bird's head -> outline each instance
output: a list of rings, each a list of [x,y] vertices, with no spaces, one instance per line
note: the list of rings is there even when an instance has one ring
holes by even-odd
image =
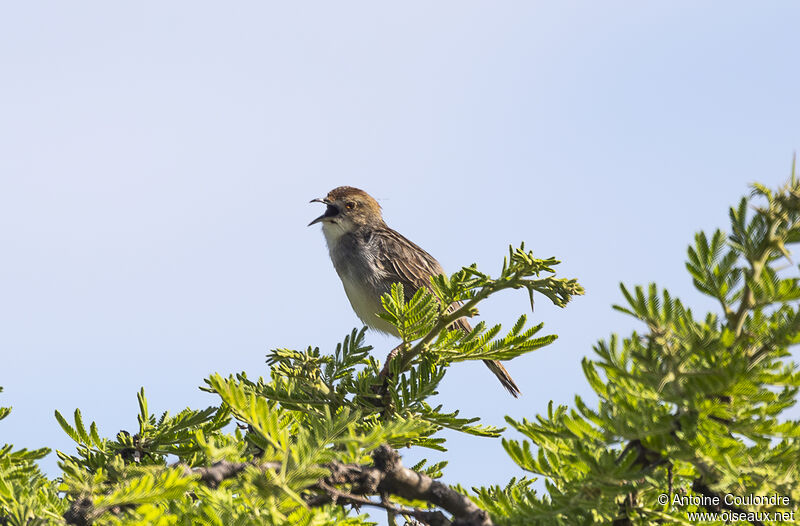
[[[380,206],[376,200],[364,191],[357,188],[346,186],[341,186],[330,191],[325,198],[318,198],[311,201],[321,203],[327,206],[325,213],[313,220],[308,226],[318,223],[322,223],[323,231],[327,237],[336,237],[352,231],[364,226],[380,226],[383,222]]]

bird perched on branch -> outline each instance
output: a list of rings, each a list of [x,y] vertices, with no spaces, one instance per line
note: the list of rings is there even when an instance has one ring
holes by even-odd
[[[392,283],[402,283],[407,301],[422,287],[431,288],[430,277],[445,273],[438,261],[424,250],[387,226],[382,217],[381,208],[375,199],[362,190],[347,186],[332,189],[326,197],[311,200],[327,205],[326,212],[308,224],[321,223],[332,261],[353,309],[357,315],[368,327],[397,336],[397,328],[377,315],[382,312],[381,295],[390,292]],[[483,361],[511,394],[516,397],[520,394],[520,390],[502,364],[494,359]],[[452,326],[467,332],[472,330],[465,318],[459,318]]]

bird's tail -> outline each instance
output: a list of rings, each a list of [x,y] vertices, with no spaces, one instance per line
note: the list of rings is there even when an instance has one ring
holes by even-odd
[[[510,394],[516,398],[521,394],[521,392],[508,372],[500,362],[496,360],[483,360],[487,367],[491,370],[501,383],[510,393]]]

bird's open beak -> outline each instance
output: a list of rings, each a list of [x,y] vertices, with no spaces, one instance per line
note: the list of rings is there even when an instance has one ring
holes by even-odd
[[[306,226],[311,226],[321,221],[326,217],[330,217],[335,214],[330,213],[332,208],[331,204],[329,200],[325,198],[315,198],[310,201],[310,203],[318,202],[323,204],[328,205],[326,212],[312,221]]]

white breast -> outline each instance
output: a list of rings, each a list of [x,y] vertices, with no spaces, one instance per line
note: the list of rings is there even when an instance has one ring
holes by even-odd
[[[354,311],[364,324],[373,329],[390,334],[397,335],[396,327],[376,315],[384,310],[379,297],[373,292],[371,288],[362,281],[355,280],[343,273],[340,276],[346,294]]]
[[[322,228],[333,264],[342,282],[346,294],[354,311],[364,324],[373,329],[390,334],[397,335],[395,327],[388,322],[378,317],[377,313],[384,311],[380,299],[380,293],[375,284],[378,280],[372,275],[375,271],[369,260],[369,255],[361,245],[343,242],[342,237],[350,232],[352,225],[344,222],[324,222]]]

